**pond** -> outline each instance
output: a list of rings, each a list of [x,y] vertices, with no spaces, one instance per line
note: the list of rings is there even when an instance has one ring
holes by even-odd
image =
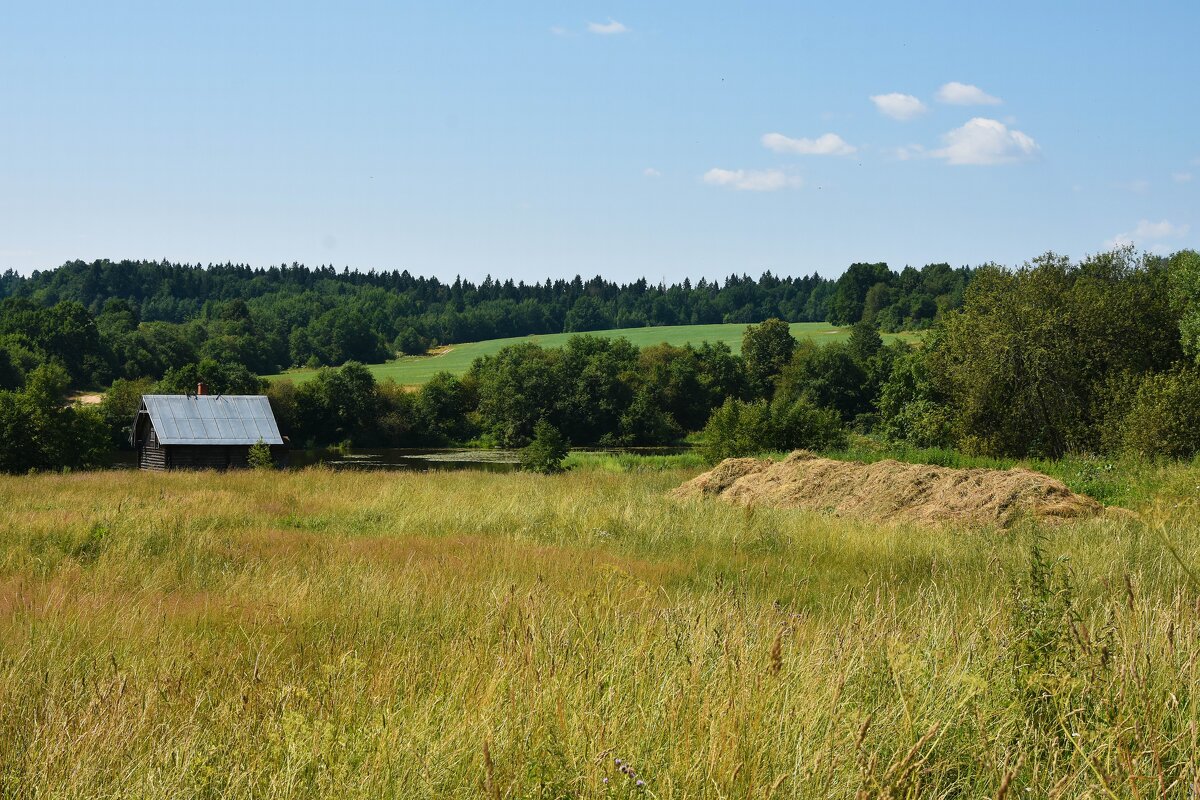
[[[518,469],[519,455],[517,450],[466,448],[383,448],[379,449],[359,448],[317,448],[290,450],[288,469],[298,469],[319,464],[337,470],[451,471],[458,470],[474,470],[492,472],[510,472]],[[572,452],[587,453],[623,453],[653,455],[667,455],[687,452],[687,446],[667,447],[591,448],[572,448]],[[115,454],[112,466],[120,468],[134,468],[136,463],[135,453],[123,451]]]

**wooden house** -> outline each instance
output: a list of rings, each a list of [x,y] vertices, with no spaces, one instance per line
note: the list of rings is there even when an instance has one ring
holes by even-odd
[[[132,427],[131,440],[136,451],[138,468],[147,470],[192,469],[228,469],[248,466],[249,448],[261,440],[270,446],[276,461],[281,461],[286,452],[285,441],[280,434],[267,397],[260,395],[209,395],[201,383],[195,395],[143,395],[139,410]]]

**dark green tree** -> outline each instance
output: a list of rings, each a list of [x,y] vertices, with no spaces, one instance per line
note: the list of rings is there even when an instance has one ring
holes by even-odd
[[[1109,388],[1124,376],[1166,371],[1182,356],[1177,318],[1170,305],[1166,262],[1136,255],[1131,249],[1103,253],[1076,264],[1050,253],[1015,271],[993,268],[980,269],[970,284],[962,311],[945,316],[941,330],[927,346],[928,373],[954,411],[956,445],[966,450],[988,454],[1060,456],[1068,452],[1098,452],[1106,432],[1125,401]]]
[[[177,394],[194,393],[200,383],[204,383],[209,394],[259,394],[263,392],[267,383],[240,364],[219,362],[213,359],[204,359],[199,362],[169,369],[155,387],[155,393],[164,394]]]
[[[791,335],[789,324],[779,319],[771,318],[758,325],[749,325],[743,334],[742,355],[751,392],[758,396],[766,396],[770,394],[776,378],[790,361],[796,346],[796,339]]]

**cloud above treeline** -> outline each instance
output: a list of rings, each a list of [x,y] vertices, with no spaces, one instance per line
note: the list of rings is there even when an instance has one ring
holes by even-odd
[[[1026,132],[1010,127],[1013,118],[1006,118],[1009,124],[992,118],[977,116],[941,135],[941,147],[912,144],[890,150],[898,159],[936,159],[953,166],[989,166],[1019,163],[1035,159],[1041,150],[1038,143]],[[775,191],[804,185],[801,177],[783,169],[730,169],[715,167],[702,175],[702,181],[709,185],[745,191]],[[856,153],[860,149],[832,131],[813,137],[793,137],[776,131],[763,134],[759,140],[765,148],[777,154],[812,156],[848,156]],[[870,100],[881,114],[899,121],[911,120],[929,111],[929,107],[917,96],[900,92],[871,95]],[[941,85],[934,96],[939,104],[954,106],[998,105],[1004,101],[973,84],[952,81]],[[1190,180],[1190,174],[1175,175],[1178,182]]]
[[[1164,252],[1169,249],[1161,241],[1165,239],[1177,239],[1186,236],[1190,230],[1190,226],[1186,224],[1175,224],[1166,219],[1156,222],[1144,219],[1139,221],[1135,228],[1132,232],[1119,233],[1104,244],[1109,249],[1136,245],[1143,246],[1154,252]]]
[[[930,152],[932,156],[943,159],[951,165],[993,165],[1015,163],[1033,158],[1040,149],[1034,139],[1021,131],[1010,129],[1001,121],[977,116],[961,126],[943,135],[944,148]]]

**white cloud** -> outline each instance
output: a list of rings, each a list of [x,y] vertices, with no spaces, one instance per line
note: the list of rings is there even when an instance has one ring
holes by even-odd
[[[848,155],[856,152],[856,148],[846,142],[838,135],[834,133],[826,133],[814,139],[803,138],[799,139],[791,138],[779,133],[767,133],[760,139],[765,147],[777,153],[789,153],[805,155]]]
[[[977,117],[970,120],[962,126],[947,133],[942,137],[946,147],[932,152],[934,156],[945,159],[950,165],[993,165],[1019,162],[1033,157],[1039,149],[1035,141],[1025,133],[1010,129],[998,120]]]
[[[894,119],[901,120],[909,120],[928,110],[925,104],[915,96],[901,93],[890,93],[872,96],[869,98],[881,113]]]
[[[1189,225],[1176,225],[1167,220],[1152,222],[1148,220],[1140,220],[1133,234],[1136,238],[1147,239],[1156,239],[1170,237],[1180,237],[1186,235]]]
[[[977,86],[954,81],[945,84],[937,90],[936,99],[941,103],[953,105],[997,105],[1002,102],[999,98],[989,95]]]
[[[552,34],[556,36],[565,36],[569,33],[566,28],[556,25],[549,28]]]
[[[652,167],[648,167],[643,170],[643,176],[654,178],[661,177],[662,173],[657,169]]]
[[[1193,174],[1190,172],[1177,172],[1172,175],[1172,179],[1177,183],[1187,183],[1193,181]]]
[[[1105,243],[1106,248],[1113,249],[1140,243],[1147,244],[1150,251],[1158,253],[1166,252],[1170,249],[1161,240],[1171,238],[1180,238],[1186,236],[1191,227],[1186,224],[1175,224],[1166,219],[1156,222],[1144,219],[1139,221],[1133,232],[1119,233]]]
[[[599,23],[588,21],[587,26],[588,30],[592,33],[600,35],[610,35],[624,33],[628,31],[627,27],[621,23],[610,18],[607,23]]]
[[[711,185],[727,187],[738,190],[753,191],[772,191],[788,188],[797,188],[802,185],[802,179],[777,169],[757,170],[731,170],[714,168],[703,174],[703,181]]]

